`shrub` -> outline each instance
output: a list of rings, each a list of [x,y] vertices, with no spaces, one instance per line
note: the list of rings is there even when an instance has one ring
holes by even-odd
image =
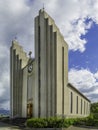
[[[71,118],[69,119],[64,119],[64,125],[62,126],[66,127],[70,127],[68,126],[72,125],[76,124],[77,120],[76,118]]]
[[[94,119],[98,119],[98,113],[94,113],[92,114]]]
[[[27,125],[28,127],[39,128],[43,128],[47,126],[47,122],[43,119],[39,118],[32,118],[27,120]]]
[[[39,128],[56,128],[69,127],[69,126],[74,124],[76,121],[76,119],[68,119],[53,117],[49,118],[32,118],[27,120],[27,125],[28,127]]]
[[[53,118],[48,118],[46,119],[47,123],[47,127],[50,128],[59,128],[63,127],[63,119],[61,118],[51,117]]]
[[[76,120],[75,125],[79,125],[92,126],[98,126],[98,120],[97,116],[93,115],[95,114],[89,114],[91,115],[85,118],[81,118],[77,119],[77,122]]]

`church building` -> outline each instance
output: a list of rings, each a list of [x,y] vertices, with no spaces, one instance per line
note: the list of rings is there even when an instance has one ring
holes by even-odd
[[[85,117],[89,115],[90,113],[90,100],[75,88],[72,84],[68,83],[68,46],[59,30],[54,21],[45,11],[46,10],[42,9],[39,11],[39,15],[35,17],[35,26],[34,24],[35,30],[35,56],[34,60],[31,56],[31,51],[29,54],[29,58],[27,55],[19,44],[17,40],[12,40],[12,45],[10,49],[10,98],[11,116],[12,118],[16,116],[21,117],[53,117],[57,116],[69,118],[72,117]]]

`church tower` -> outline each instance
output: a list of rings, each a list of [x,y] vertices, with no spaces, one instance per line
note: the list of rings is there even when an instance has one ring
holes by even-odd
[[[22,101],[23,85],[23,71],[22,69],[26,66],[28,62],[28,58],[22,47],[23,46],[20,46],[18,42],[16,41],[18,40],[13,40],[12,43],[12,45],[10,49],[10,105],[11,113],[11,117],[18,116],[20,116],[21,118],[22,114]]]
[[[66,105],[65,96],[66,96],[65,93],[67,87],[68,79],[68,47],[62,35],[59,30],[54,21],[44,10],[45,9],[41,9],[39,12],[39,14],[35,19],[35,65],[35,86],[36,92],[35,90],[36,95],[35,99],[36,104],[35,107],[36,112],[36,116],[41,117],[50,117],[60,115],[58,116],[63,116],[65,113],[65,103]],[[36,101],[37,99],[38,101],[37,103]]]

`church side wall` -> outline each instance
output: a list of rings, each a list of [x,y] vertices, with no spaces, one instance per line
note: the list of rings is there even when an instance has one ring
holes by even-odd
[[[66,117],[85,117],[89,116],[90,112],[90,101],[88,100],[74,89],[70,87],[68,87],[69,93],[68,91],[69,99],[69,111],[66,115]]]

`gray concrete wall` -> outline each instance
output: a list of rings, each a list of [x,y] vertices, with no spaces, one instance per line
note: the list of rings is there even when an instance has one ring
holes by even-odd
[[[47,13],[42,10],[40,10],[39,15],[39,17],[36,17],[35,20],[35,54],[36,74],[36,81],[37,89],[39,92],[39,96],[38,94],[39,99],[38,103],[39,107],[38,113],[40,113],[40,116],[43,117],[55,116],[57,113],[57,107],[56,102],[57,98],[57,91],[56,93],[57,87],[57,67],[57,44],[58,44],[57,40],[58,34],[57,36],[57,31],[59,31],[53,20]],[[62,66],[59,66],[59,70],[60,68]]]
[[[55,49],[56,45],[55,40],[54,34],[55,36],[52,23],[53,21],[51,23],[51,19],[48,19],[48,15],[44,12],[39,11],[39,17],[36,17],[35,20],[35,54],[36,74],[36,83],[38,90],[39,93],[38,98],[38,110],[39,116],[44,117],[50,116],[54,116],[55,112],[55,98],[56,100],[55,93],[55,77],[56,72],[55,66],[56,62],[55,61],[56,58],[55,57],[56,54]]]
[[[34,107],[36,102],[35,93],[35,87],[36,89],[35,82],[35,61],[33,61],[35,60],[31,61],[30,66],[31,64],[33,68],[31,72],[27,72],[28,75],[27,80],[28,80],[27,83],[28,81],[27,88],[27,101],[28,105],[30,102],[32,105],[32,116],[35,117],[37,117],[35,115],[35,111],[36,111],[35,107]],[[28,69],[29,67],[29,63],[27,67]]]
[[[67,99],[66,101],[67,94],[66,90],[67,91],[68,75],[68,47],[65,41],[64,40],[63,36],[61,35],[59,31],[57,33],[57,115],[59,115],[63,116],[66,112],[67,108],[66,110]]]
[[[10,83],[11,87],[10,91],[11,90],[10,92],[11,106],[11,117],[18,116],[22,116],[22,95],[23,79],[22,69],[27,63],[28,59],[25,52],[24,52],[22,48],[15,39],[13,42],[12,40],[12,46],[10,50],[10,60],[11,58],[10,63],[10,80],[11,78]]]
[[[22,117],[27,117],[27,80],[28,72],[27,74],[28,69],[27,71],[28,68],[26,66],[24,70],[23,68],[23,86],[22,99]]]

